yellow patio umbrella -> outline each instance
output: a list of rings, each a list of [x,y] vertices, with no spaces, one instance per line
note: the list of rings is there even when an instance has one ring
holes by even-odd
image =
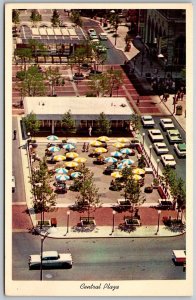
[[[105,142],[109,141],[109,138],[106,136],[101,136],[97,138],[98,141],[102,141]]]
[[[74,162],[80,163],[84,163],[88,160],[86,158],[82,157],[78,157],[74,159]]]
[[[57,155],[53,157],[53,160],[56,161],[61,161],[66,160],[66,156],[62,155]]]
[[[99,147],[94,150],[96,153],[106,153],[107,151],[108,150],[102,147]]]
[[[91,146],[98,147],[102,145],[103,144],[99,141],[94,141],[90,143]]]
[[[70,161],[72,162],[65,162],[65,166],[67,167],[74,168],[72,167],[77,167],[78,165],[78,163],[74,161]]]
[[[114,178],[121,178],[122,176],[123,175],[119,172],[115,172],[111,173],[111,176]]]
[[[122,148],[126,145],[123,143],[117,142],[113,144],[113,146],[118,148]]]
[[[79,156],[77,153],[73,152],[68,152],[70,153],[66,153],[66,158],[72,158],[73,159]]]
[[[133,174],[141,175],[145,174],[145,170],[140,168],[135,168],[137,169],[133,169]]]
[[[127,138],[118,138],[117,141],[121,143],[125,143],[129,142],[129,139]]]
[[[132,179],[133,177],[133,179],[138,181],[139,180],[143,178],[139,175],[135,174],[136,175],[133,175]]]

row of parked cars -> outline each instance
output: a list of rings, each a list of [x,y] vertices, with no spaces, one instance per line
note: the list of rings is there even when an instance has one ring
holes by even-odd
[[[186,145],[187,144],[183,143],[182,137],[178,129],[176,129],[171,118],[163,118],[161,119],[160,120],[160,124],[163,130],[166,131],[166,134],[170,144],[174,144],[174,148],[176,152],[179,157],[185,157],[186,155]],[[169,165],[173,167],[177,166],[176,165],[176,162],[173,155],[169,154],[168,155],[169,150],[164,142],[164,138],[160,129],[149,129],[148,132],[149,136],[151,140],[154,144],[154,149],[159,156],[161,153],[161,160],[164,166]],[[152,117],[153,116],[142,116],[141,118],[143,126],[146,127],[154,127],[155,123]]]
[[[92,40],[92,43],[96,45],[96,48],[98,52],[103,53],[107,52],[107,48],[99,42],[102,41],[106,41],[108,39],[107,34],[108,33],[103,33],[103,32],[98,35],[97,34],[95,30],[94,29],[90,29],[89,28],[88,33],[90,40]]]

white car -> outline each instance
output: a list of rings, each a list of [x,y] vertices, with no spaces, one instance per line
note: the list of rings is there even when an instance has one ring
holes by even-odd
[[[175,168],[176,164],[176,162],[173,155],[169,154],[164,154],[166,155],[161,155],[161,160],[164,166],[168,166],[168,165]]]
[[[163,118],[165,119],[160,119],[160,123],[163,129],[165,130],[170,129],[174,129],[175,127],[172,120],[169,118]]]
[[[165,154],[169,152],[169,150],[166,145],[167,144],[160,142],[162,143],[154,143],[154,148],[156,152],[158,155],[161,154]]]
[[[88,29],[88,34],[91,35],[97,35],[95,30],[91,28],[92,29]]]
[[[107,33],[100,33],[99,35],[99,39],[105,41],[108,39]]]
[[[183,157],[187,156],[186,155],[186,144],[185,143],[181,143],[179,144],[174,144],[174,148],[176,152],[178,155],[178,156]]]
[[[164,138],[160,130],[158,129],[150,129],[152,130],[148,130],[149,135],[150,137],[153,142],[159,141],[163,141],[164,139]]]
[[[142,116],[141,119],[142,123],[144,127],[154,127],[155,123],[152,117],[153,116]]]
[[[15,180],[15,176],[12,176],[12,192],[15,192],[16,187]]]
[[[72,257],[71,253],[59,253],[56,251],[44,251],[42,257],[42,266],[45,267],[49,268],[50,267],[67,267],[67,266],[71,268],[72,266]],[[38,255],[30,255],[29,258],[29,269],[38,268],[40,268],[41,260],[41,256],[40,254]]]
[[[173,258],[175,263],[182,264],[186,263],[186,250],[173,250]]]
[[[170,129],[172,130],[167,130],[167,136],[170,143],[181,143],[182,141],[182,137],[180,133],[177,129]]]

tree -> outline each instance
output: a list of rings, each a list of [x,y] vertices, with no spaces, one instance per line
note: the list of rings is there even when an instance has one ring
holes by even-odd
[[[72,117],[71,115],[71,111],[69,110],[68,112],[63,115],[61,123],[63,127],[63,131],[65,132],[65,135],[73,134],[77,132],[76,131],[75,121]]]
[[[22,119],[25,125],[26,131],[26,132],[30,132],[31,137],[32,136],[35,136],[36,133],[39,132],[40,126],[41,125],[39,119],[38,121],[36,116],[32,111],[31,113]]]
[[[29,96],[33,96],[31,97],[37,96],[41,96],[45,95],[46,88],[43,74],[42,74],[37,66],[32,66],[30,67],[29,67],[24,78],[24,79],[21,84],[21,88],[23,89],[24,93],[24,95]]]
[[[107,72],[105,74],[108,86],[108,92],[110,96],[111,98],[113,94],[114,89],[115,90],[118,90],[121,84],[123,83],[122,72],[121,70],[117,70],[109,69],[111,70],[107,70]]]
[[[87,56],[87,48],[83,46],[81,47],[76,49],[74,53],[70,56],[69,60],[69,64],[74,65],[72,64],[76,64],[78,68],[78,73],[81,74],[81,65],[84,63],[89,62],[89,58]]]
[[[17,57],[17,56],[21,59],[22,63],[23,65],[24,63],[24,70],[26,70],[26,67],[27,59],[30,63],[32,56],[32,50],[29,48],[20,48],[16,49],[14,53],[15,57]]]
[[[16,25],[20,23],[20,17],[19,19],[20,14],[19,10],[13,9],[12,12],[12,21],[15,25],[16,28],[18,26]]]
[[[84,164],[81,167],[80,165],[79,171],[82,175],[76,179],[78,182],[79,190],[79,194],[77,198],[76,204],[80,206],[83,206],[83,208],[88,210],[88,220],[89,222],[90,212],[90,208],[94,208],[95,209],[99,206],[100,206],[99,194],[98,193],[98,188],[95,186],[93,176],[94,174],[87,168],[86,168]]]
[[[146,163],[144,155],[140,155],[142,156],[138,159],[138,168],[142,168],[142,169],[146,167]]]
[[[118,14],[119,13],[112,13],[109,19],[110,23],[113,27],[115,31],[114,35],[113,35],[115,38],[115,46],[116,44],[117,38],[118,36],[117,31],[119,26],[121,22],[120,18]]]
[[[40,54],[44,56],[44,57],[48,54],[48,50],[47,50],[45,45],[41,43],[37,40],[33,39],[29,39],[28,42],[28,44],[32,50],[32,56],[35,57],[35,60],[38,64],[38,57]]]
[[[140,130],[142,125],[141,122],[141,118],[140,116],[136,114],[132,114],[130,117],[130,121],[131,125],[132,126],[134,131],[136,132],[140,132],[138,131]]]
[[[96,132],[97,132],[98,135],[110,135],[112,133],[110,120],[108,120],[108,119],[104,113],[105,112],[102,112],[97,120],[97,127],[98,127]]]
[[[42,17],[39,13],[38,10],[34,9],[31,11],[31,14],[30,19],[33,24],[33,26],[36,26],[37,23],[41,21],[42,21]]]
[[[72,10],[71,12],[71,16],[70,17],[71,21],[77,25],[78,26],[82,27],[83,22],[82,21],[80,14],[77,10]]]
[[[97,97],[101,96],[102,98],[105,95],[108,89],[107,80],[103,74],[95,74],[97,75],[93,75],[88,85],[90,89],[91,92],[96,94]]]
[[[51,96],[55,95],[54,94],[54,87],[58,81],[61,77],[61,74],[59,72],[59,68],[57,67],[54,68],[50,67],[46,70],[45,76],[47,80],[48,80],[51,87]]]
[[[59,14],[57,10],[55,8],[53,11],[52,19],[51,17],[51,22],[54,27],[61,25],[59,24],[61,23]]]
[[[45,158],[43,160],[39,162],[39,166],[38,169],[32,171],[31,183],[32,185],[32,193],[34,196],[33,206],[35,210],[36,213],[41,213],[41,227],[42,229],[42,224],[44,224],[44,212],[52,210],[55,207],[56,203],[56,195],[53,190],[50,186],[51,175],[48,172],[47,164]]]

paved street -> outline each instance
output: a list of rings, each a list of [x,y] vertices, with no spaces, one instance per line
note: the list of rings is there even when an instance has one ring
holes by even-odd
[[[56,250],[63,252],[69,249],[73,257],[73,268],[68,270],[60,269],[56,269],[44,270],[43,275],[44,280],[111,280],[166,280],[185,279],[185,274],[181,266],[175,266],[172,260],[172,249],[184,249],[185,245],[184,235],[180,237],[148,239],[114,239],[109,241],[104,239],[76,240],[63,240],[45,239],[44,246],[44,250]],[[40,237],[25,233],[13,233],[13,280],[39,280],[39,270],[28,270],[28,256],[31,254],[36,254],[40,252]]]

